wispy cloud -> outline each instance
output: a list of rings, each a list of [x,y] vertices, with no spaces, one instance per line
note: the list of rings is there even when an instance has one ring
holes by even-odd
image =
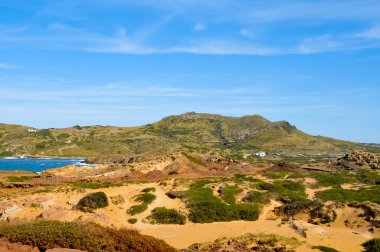
[[[357,34],[356,33],[356,37],[362,38],[373,39],[380,39],[380,25],[378,25],[373,27],[372,27],[367,30],[361,32]]]
[[[197,23],[193,26],[193,30],[196,31],[201,31],[205,30],[206,26],[204,23]]]
[[[242,29],[241,29],[239,33],[244,37],[248,38],[249,39],[254,39],[255,37],[254,33],[249,29],[245,28],[244,28]]]
[[[20,26],[1,27],[0,46],[6,48],[58,49],[65,50],[107,53],[144,54],[169,54],[180,53],[218,55],[262,55],[307,54],[326,52],[359,50],[365,48],[380,48],[380,43],[372,41],[380,38],[380,26],[376,26],[360,31],[356,29],[335,31],[332,29],[324,30],[325,26],[341,22],[354,22],[358,20],[363,23],[375,23],[380,15],[380,3],[373,0],[333,2],[324,0],[309,2],[294,0],[285,2],[276,0],[276,4],[268,4],[261,1],[253,1],[243,4],[232,0],[208,1],[193,0],[187,1],[164,0],[159,2],[152,0],[133,1],[127,0],[89,1],[93,4],[84,6],[78,2],[64,0],[49,4],[40,10],[33,19]],[[124,24],[118,19],[111,24],[88,25],[87,15],[95,10],[104,9],[112,14],[119,8],[141,8],[142,6],[160,10],[150,20]],[[286,35],[278,35],[272,23],[292,28],[292,32]],[[310,27],[307,33],[296,31],[300,27]],[[56,10],[68,13],[60,15]],[[301,23],[293,21],[302,19]]]
[[[340,49],[342,45],[337,41],[332,38],[332,37],[328,35],[325,35],[321,36],[304,39],[300,45],[299,44],[298,51],[302,54],[306,54],[324,52],[332,51],[336,51]]]
[[[10,68],[14,66],[4,63],[0,62],[0,69]]]

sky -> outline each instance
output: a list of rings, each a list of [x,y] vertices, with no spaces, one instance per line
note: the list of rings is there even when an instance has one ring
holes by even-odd
[[[0,122],[27,125],[39,128],[64,127],[75,125],[103,125],[136,126],[154,122],[165,116],[191,111],[236,116],[259,114],[272,121],[285,120],[307,133],[360,142],[380,142],[380,1],[376,0],[290,0],[286,1],[236,0],[81,0],[0,0]]]

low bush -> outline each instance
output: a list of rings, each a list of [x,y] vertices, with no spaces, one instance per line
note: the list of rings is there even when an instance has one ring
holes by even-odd
[[[369,188],[363,188],[359,190],[348,190],[340,188],[335,188],[323,191],[316,192],[316,197],[325,201],[330,201],[328,200],[339,202],[363,202],[368,201],[380,204],[380,186],[373,186]]]
[[[265,172],[263,175],[268,178],[273,179],[282,179],[289,174],[288,173],[287,171],[279,171],[277,172]]]
[[[317,249],[323,252],[341,252],[333,248],[324,246],[314,246],[311,248],[316,249]]]
[[[138,220],[135,218],[130,218],[126,221],[128,221],[128,223],[133,224],[137,223]]]
[[[91,212],[95,209],[107,207],[108,205],[108,199],[105,193],[103,192],[95,192],[97,193],[92,193],[86,196],[79,200],[78,205],[77,203],[76,208],[84,212]]]
[[[297,201],[306,199],[308,197],[307,196],[305,192],[305,187],[302,183],[298,182],[283,180],[279,180],[281,181],[276,181],[272,184],[264,182],[258,184],[257,189],[269,191],[268,192],[271,197],[275,197],[278,200],[285,202]]]
[[[264,193],[256,191],[249,191],[246,196],[244,196],[242,200],[243,202],[252,203],[266,204],[270,203],[270,200],[268,196]]]
[[[295,201],[288,203],[276,208],[276,211],[286,216],[293,216],[299,213],[300,213],[312,210],[312,209],[320,207],[322,205],[321,203],[317,201],[305,200],[301,200],[299,201]]]
[[[153,210],[151,215],[147,218],[151,221],[152,224],[177,224],[182,225],[186,223],[186,216],[174,209],[168,209],[164,207],[158,207]]]
[[[195,188],[187,191],[177,192],[169,192],[168,196],[173,198],[177,197],[185,200],[188,208],[191,210],[188,216],[189,220],[196,223],[206,223],[223,221],[244,220],[251,220],[249,221],[257,220],[261,210],[261,206],[257,204],[240,204],[228,205],[224,203],[218,198],[213,195],[213,191],[208,188]]]
[[[136,196],[136,201],[138,201],[148,205],[149,204],[151,204],[156,198],[156,196],[152,194],[148,193],[142,193],[144,194],[140,194]]]
[[[184,152],[182,152],[182,155],[186,157],[187,159],[195,164],[200,166],[207,167],[205,163],[201,160],[190,155]]]
[[[124,183],[108,183],[110,182],[102,183],[84,182],[77,181],[75,182],[70,182],[71,186],[72,184],[73,189],[95,189],[106,188],[115,187],[119,187],[124,185]]]
[[[163,241],[152,237],[139,234],[138,231],[126,229],[117,229],[105,227],[93,223],[75,222],[39,221],[24,223],[8,223],[4,222],[0,223],[0,237],[14,243],[19,243],[36,247],[41,251],[45,251],[49,249],[58,248],[67,248],[93,252],[110,251],[118,251],[153,252],[157,251],[168,252],[176,250],[168,245]]]
[[[190,185],[191,190],[192,189],[201,188],[206,185],[212,183],[216,182],[215,181],[210,179],[200,179],[196,181]]]
[[[236,186],[225,186],[227,187],[220,188],[219,192],[221,195],[221,196],[224,201],[225,202],[231,205],[236,204],[236,200],[235,196],[243,191],[242,189]]]
[[[356,179],[361,183],[373,185],[379,185],[380,183],[380,175],[378,172],[363,170],[359,170],[356,174]]]
[[[142,192],[148,193],[151,192],[155,192],[156,190],[156,188],[154,187],[149,187],[151,188],[146,188],[141,191]]]
[[[331,186],[336,187],[343,184],[348,183],[353,183],[357,182],[357,179],[352,175],[348,172],[337,172],[335,173],[315,173],[310,175],[310,177],[314,178],[318,181],[317,182],[314,186],[315,187],[326,187]]]
[[[379,252],[380,250],[380,238],[374,238],[376,239],[372,239],[368,241],[367,241],[361,245],[365,248],[365,252]]]
[[[30,176],[8,176],[7,178],[9,182],[22,182],[26,181],[31,180],[34,178]]]
[[[144,204],[136,205],[132,206],[128,211],[129,214],[134,215],[144,212],[146,209],[147,211],[148,205],[143,203]]]
[[[241,204],[229,205],[222,203],[212,203],[202,202],[204,203],[193,204],[189,206],[190,210],[189,217],[188,215],[189,220],[195,223],[203,223],[220,222],[238,220],[254,221],[258,219],[261,209],[260,205],[254,204]]]

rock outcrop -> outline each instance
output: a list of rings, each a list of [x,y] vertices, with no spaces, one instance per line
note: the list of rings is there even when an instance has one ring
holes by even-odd
[[[340,158],[339,158],[335,161],[329,163],[330,166],[335,169],[340,170],[349,170],[370,169],[380,169],[380,154],[375,153],[363,152],[350,152],[344,156]]]

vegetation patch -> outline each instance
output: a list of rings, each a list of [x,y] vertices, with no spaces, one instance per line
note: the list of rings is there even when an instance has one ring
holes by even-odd
[[[270,196],[275,198],[283,202],[289,202],[303,200],[307,199],[307,196],[305,192],[305,187],[302,183],[298,182],[283,180],[278,180],[280,181],[276,181],[272,184],[264,182],[260,183],[258,183],[257,188],[258,189],[267,191]]]
[[[142,193],[144,194],[140,194],[136,196],[136,201],[138,201],[148,205],[152,203],[156,198],[157,197],[153,194],[149,193]]]
[[[380,204],[380,186],[373,186],[370,188],[363,188],[359,190],[348,190],[340,188],[335,188],[323,191],[316,192],[316,197],[325,201],[329,201],[329,200],[333,201],[342,202],[363,202],[368,201]]]
[[[321,203],[317,201],[305,200],[297,200],[299,201],[295,201],[287,203],[281,206],[276,208],[276,211],[286,216],[293,216],[300,213],[312,211],[310,210],[321,207]]]
[[[147,211],[148,205],[143,203],[144,204],[136,205],[132,206],[128,211],[128,212],[130,215],[134,215],[144,212],[146,209]]]
[[[186,157],[187,159],[195,164],[200,166],[207,167],[207,166],[203,161],[188,154],[184,152],[182,152],[182,155]]]
[[[151,192],[155,192],[156,190],[156,188],[154,187],[149,187],[151,188],[146,188],[141,191],[142,192],[148,193]]]
[[[266,172],[262,175],[270,179],[281,179],[285,178],[288,174],[288,172],[286,171],[280,171],[276,172]]]
[[[363,170],[359,170],[356,174],[356,179],[361,183],[372,185],[380,185],[380,175],[378,172]]]
[[[105,193],[103,192],[97,192],[87,195],[78,201],[78,205],[77,203],[76,208],[84,212],[91,212],[96,209],[101,208],[107,207],[108,205],[108,199]]]
[[[149,204],[151,204],[156,198],[156,196],[150,193],[145,193],[137,195],[135,201],[141,202],[141,204],[132,206],[128,211],[129,214],[134,215],[144,212],[146,210],[147,210]]]
[[[243,191],[242,189],[236,186],[227,186],[222,188],[221,189],[220,187],[219,192],[222,197],[223,201],[231,205],[232,205],[236,204],[236,200],[235,196]]]
[[[133,224],[137,223],[138,220],[135,218],[130,218],[126,221],[128,221],[128,223]]]
[[[242,200],[243,202],[252,203],[266,204],[270,203],[270,200],[267,194],[261,192],[255,191],[249,191],[246,196],[244,196]]]
[[[158,207],[153,210],[151,215],[147,218],[151,221],[152,224],[175,224],[184,225],[186,222],[186,216],[174,209],[168,209],[164,207]]]
[[[324,246],[314,246],[311,248],[316,249],[320,250],[318,251],[327,252],[341,252],[333,248]]]
[[[31,180],[34,178],[30,176],[8,176],[7,178],[9,182],[24,182],[30,180]]]
[[[317,188],[320,187],[326,187],[331,186],[336,187],[346,183],[354,183],[358,182],[356,178],[348,172],[337,172],[333,173],[316,173],[309,175],[317,180],[317,183],[313,186]]]
[[[66,248],[97,252],[106,251],[136,251],[134,252],[177,251],[168,245],[164,241],[140,234],[136,231],[127,229],[117,229],[105,227],[93,223],[75,222],[39,221],[25,223],[10,223],[2,222],[0,225],[0,236],[12,243],[19,243],[36,247],[41,251],[45,251],[49,249],[58,248]]]
[[[108,183],[110,182],[102,183],[84,182],[74,181],[76,182],[70,182],[71,186],[72,184],[73,189],[99,189],[104,188],[119,187],[124,185],[124,183]]]
[[[261,206],[257,204],[240,204],[228,205],[223,202],[218,198],[213,195],[213,191],[209,188],[192,188],[187,191],[179,191],[166,193],[169,197],[174,198],[178,197],[186,201],[187,207],[191,210],[188,216],[189,220],[195,223],[205,223],[226,221],[239,220],[246,220],[253,221],[258,219],[261,210]]]
[[[365,252],[379,252],[380,250],[380,238],[374,238],[376,239],[372,239],[362,244],[362,245],[365,249]]]

